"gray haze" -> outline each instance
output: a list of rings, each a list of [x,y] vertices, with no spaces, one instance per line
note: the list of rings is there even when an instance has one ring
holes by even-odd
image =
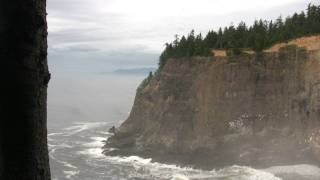
[[[145,76],[145,74],[139,75],[127,75],[97,74],[89,75],[91,74],[85,74],[81,75],[74,73],[70,73],[68,74],[54,74],[49,85],[48,96],[48,122],[49,132],[55,132],[56,129],[64,128],[74,123],[83,122],[111,122],[111,124],[117,125],[126,119],[131,109],[137,87]]]

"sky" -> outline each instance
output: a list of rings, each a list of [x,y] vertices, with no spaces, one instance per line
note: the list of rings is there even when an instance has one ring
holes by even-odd
[[[101,72],[106,72],[121,68],[149,67],[153,67],[157,66],[158,57],[163,49],[166,42],[171,42],[175,34],[186,35],[193,29],[198,33],[200,32],[205,33],[209,30],[230,25],[232,23],[236,25],[241,21],[251,24],[254,20],[262,18],[269,20],[275,19],[280,15],[285,17],[295,12],[299,12],[306,9],[307,5],[311,2],[317,4],[317,0],[207,0],[90,0],[47,0],[48,22],[49,64],[52,71],[88,71],[95,70]]]

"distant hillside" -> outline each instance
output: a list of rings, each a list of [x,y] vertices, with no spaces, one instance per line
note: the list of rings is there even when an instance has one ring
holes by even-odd
[[[115,74],[149,74],[147,73],[152,72],[156,70],[157,69],[152,67],[149,67],[145,68],[138,68],[122,69],[118,69],[113,72]]]

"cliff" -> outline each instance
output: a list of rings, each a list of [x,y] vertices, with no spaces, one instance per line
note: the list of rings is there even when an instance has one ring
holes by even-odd
[[[256,55],[216,58],[170,59],[161,71],[153,77],[149,84],[137,93],[132,110],[128,118],[120,127],[115,130],[115,134],[107,141],[104,153],[108,155],[137,155],[145,157],[151,157],[157,161],[197,167],[206,169],[236,164],[257,167],[265,167],[273,165],[305,163],[319,164],[320,155],[320,52],[296,52],[268,53]]]

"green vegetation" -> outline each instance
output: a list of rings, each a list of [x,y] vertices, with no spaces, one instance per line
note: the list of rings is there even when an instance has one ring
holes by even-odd
[[[286,59],[286,57],[294,55],[295,57],[296,58],[300,56],[300,57],[305,56],[307,51],[306,49],[302,47],[298,47],[297,45],[289,45],[282,47],[279,49],[279,53],[280,59]]]
[[[166,43],[166,46],[159,59],[159,68],[161,69],[169,58],[178,58],[196,56],[211,56],[211,49],[226,49],[229,55],[237,55],[242,54],[244,49],[251,49],[257,52],[261,52],[262,50],[280,42],[286,42],[292,39],[320,33],[320,6],[317,6],[309,4],[306,12],[295,13],[291,16],[284,19],[281,16],[274,21],[260,20],[256,20],[253,25],[248,27],[243,21],[236,28],[233,24],[223,29],[221,28],[217,31],[210,30],[204,38],[201,33],[196,36],[193,29],[188,36],[182,36],[180,39],[178,35],[175,36],[175,40],[171,43]]]
[[[248,51],[251,49],[245,48],[238,48],[234,47],[236,48],[228,48],[226,52],[227,56],[233,56],[246,54],[245,50],[246,52],[246,50]]]
[[[306,50],[306,49],[302,47],[298,47],[297,45],[286,45],[288,46],[281,47],[279,50],[279,52],[305,52]]]
[[[144,79],[138,87],[137,90],[137,92],[141,92],[141,90],[147,86],[152,79],[154,75],[152,74],[154,73],[150,72],[149,73],[148,77]]]

